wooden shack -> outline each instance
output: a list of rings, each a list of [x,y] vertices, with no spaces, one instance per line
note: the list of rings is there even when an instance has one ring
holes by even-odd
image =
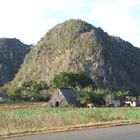
[[[80,106],[80,102],[77,100],[76,95],[76,94],[73,89],[69,88],[60,88],[56,90],[51,97],[49,101],[49,105],[53,107],[65,106],[69,105],[76,106]]]

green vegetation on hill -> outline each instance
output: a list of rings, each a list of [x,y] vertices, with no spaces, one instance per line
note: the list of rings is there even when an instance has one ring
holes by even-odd
[[[80,73],[83,72],[92,79],[95,83],[97,87],[102,88],[107,87],[112,90],[125,90],[125,91],[129,90],[131,94],[138,95],[140,90],[140,49],[133,46],[129,43],[117,37],[110,36],[100,28],[97,28],[83,21],[71,19],[62,23],[57,25],[48,32],[38,43],[31,51],[27,56],[21,68],[14,79],[9,87],[13,87],[18,86],[21,82],[26,81],[39,81],[37,80],[46,81],[49,85],[52,78],[53,80],[54,75],[63,72],[76,72]]]
[[[53,85],[58,88],[60,87],[64,87],[77,88],[75,87],[83,88],[88,87],[93,85],[93,83],[92,79],[87,76],[83,73],[74,73],[70,72],[70,73],[65,72],[61,72],[61,73],[54,76],[53,81]]]
[[[36,81],[39,79],[44,80],[48,82],[53,78],[55,74],[59,74],[61,72],[84,72],[86,65],[90,64],[91,58],[95,53],[97,56],[94,56],[94,59],[98,59],[98,54],[99,49],[93,44],[96,44],[96,38],[93,26],[79,20],[70,20],[63,24],[60,24],[52,29],[46,34],[44,38],[41,39],[36,47],[31,50],[31,51],[25,60],[24,63],[21,68],[19,73],[16,76],[15,81],[14,79],[13,84],[17,85],[20,81],[28,80],[28,79]],[[90,31],[93,27],[93,32],[92,30],[90,34]],[[89,38],[91,38],[90,40],[89,42]]]

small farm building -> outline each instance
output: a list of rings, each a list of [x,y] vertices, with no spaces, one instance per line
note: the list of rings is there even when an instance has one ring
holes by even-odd
[[[138,98],[131,96],[127,96],[125,101],[125,105],[128,106],[135,107],[140,105],[140,103],[139,98]]]
[[[10,100],[10,99],[7,95],[0,93],[0,102],[9,102]]]
[[[56,90],[51,97],[49,101],[49,105],[53,107],[65,106],[69,105],[76,106],[80,106],[80,102],[77,100],[76,95],[76,94],[73,89],[69,88],[60,88]]]

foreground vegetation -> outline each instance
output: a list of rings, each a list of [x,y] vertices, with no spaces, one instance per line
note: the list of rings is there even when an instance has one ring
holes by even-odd
[[[66,127],[76,125],[74,126],[80,125],[84,125],[91,124],[96,126],[97,124],[101,124],[111,122],[109,123],[120,122],[129,121],[129,122],[133,121],[140,122],[140,109],[138,108],[123,108],[119,109],[109,108],[93,108],[95,109],[77,108],[47,108],[41,107],[43,108],[35,108],[19,109],[15,109],[4,111],[0,111],[0,135],[8,135],[18,133],[24,133],[31,132],[44,131],[63,128]]]
[[[85,105],[88,103],[94,103],[99,106],[108,106],[112,105],[112,97],[116,98],[122,101],[124,101],[126,96],[132,94],[128,92],[130,91],[121,90],[123,89],[119,90],[115,91],[115,90],[104,87],[99,87],[94,84],[98,81],[94,81],[88,76],[84,73],[82,72],[78,73],[70,72],[62,72],[60,73],[55,75],[50,85],[44,81],[37,81],[39,82],[31,81],[23,81],[20,85],[19,87],[16,87],[10,90],[7,94],[10,98],[12,102],[21,102],[40,101],[48,101],[50,97],[54,92],[56,88],[64,87],[66,88],[70,88],[74,89],[77,94],[77,99],[82,103],[80,104]],[[3,88],[0,88],[0,93],[8,92]]]

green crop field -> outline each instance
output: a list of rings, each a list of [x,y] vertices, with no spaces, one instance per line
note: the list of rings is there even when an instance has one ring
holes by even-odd
[[[32,132],[44,131],[53,129],[54,128],[59,128],[76,125],[84,125],[92,123],[93,126],[100,122],[101,126],[104,123],[110,122],[112,123],[116,121],[120,122],[125,121],[133,121],[140,122],[140,109],[138,108],[123,108],[119,109],[111,108],[94,108],[90,109],[84,108],[69,108],[71,107],[65,108],[57,108],[38,107],[34,108],[26,108],[6,110],[7,111],[1,110],[0,113],[0,136],[4,135],[8,135],[17,133]]]

